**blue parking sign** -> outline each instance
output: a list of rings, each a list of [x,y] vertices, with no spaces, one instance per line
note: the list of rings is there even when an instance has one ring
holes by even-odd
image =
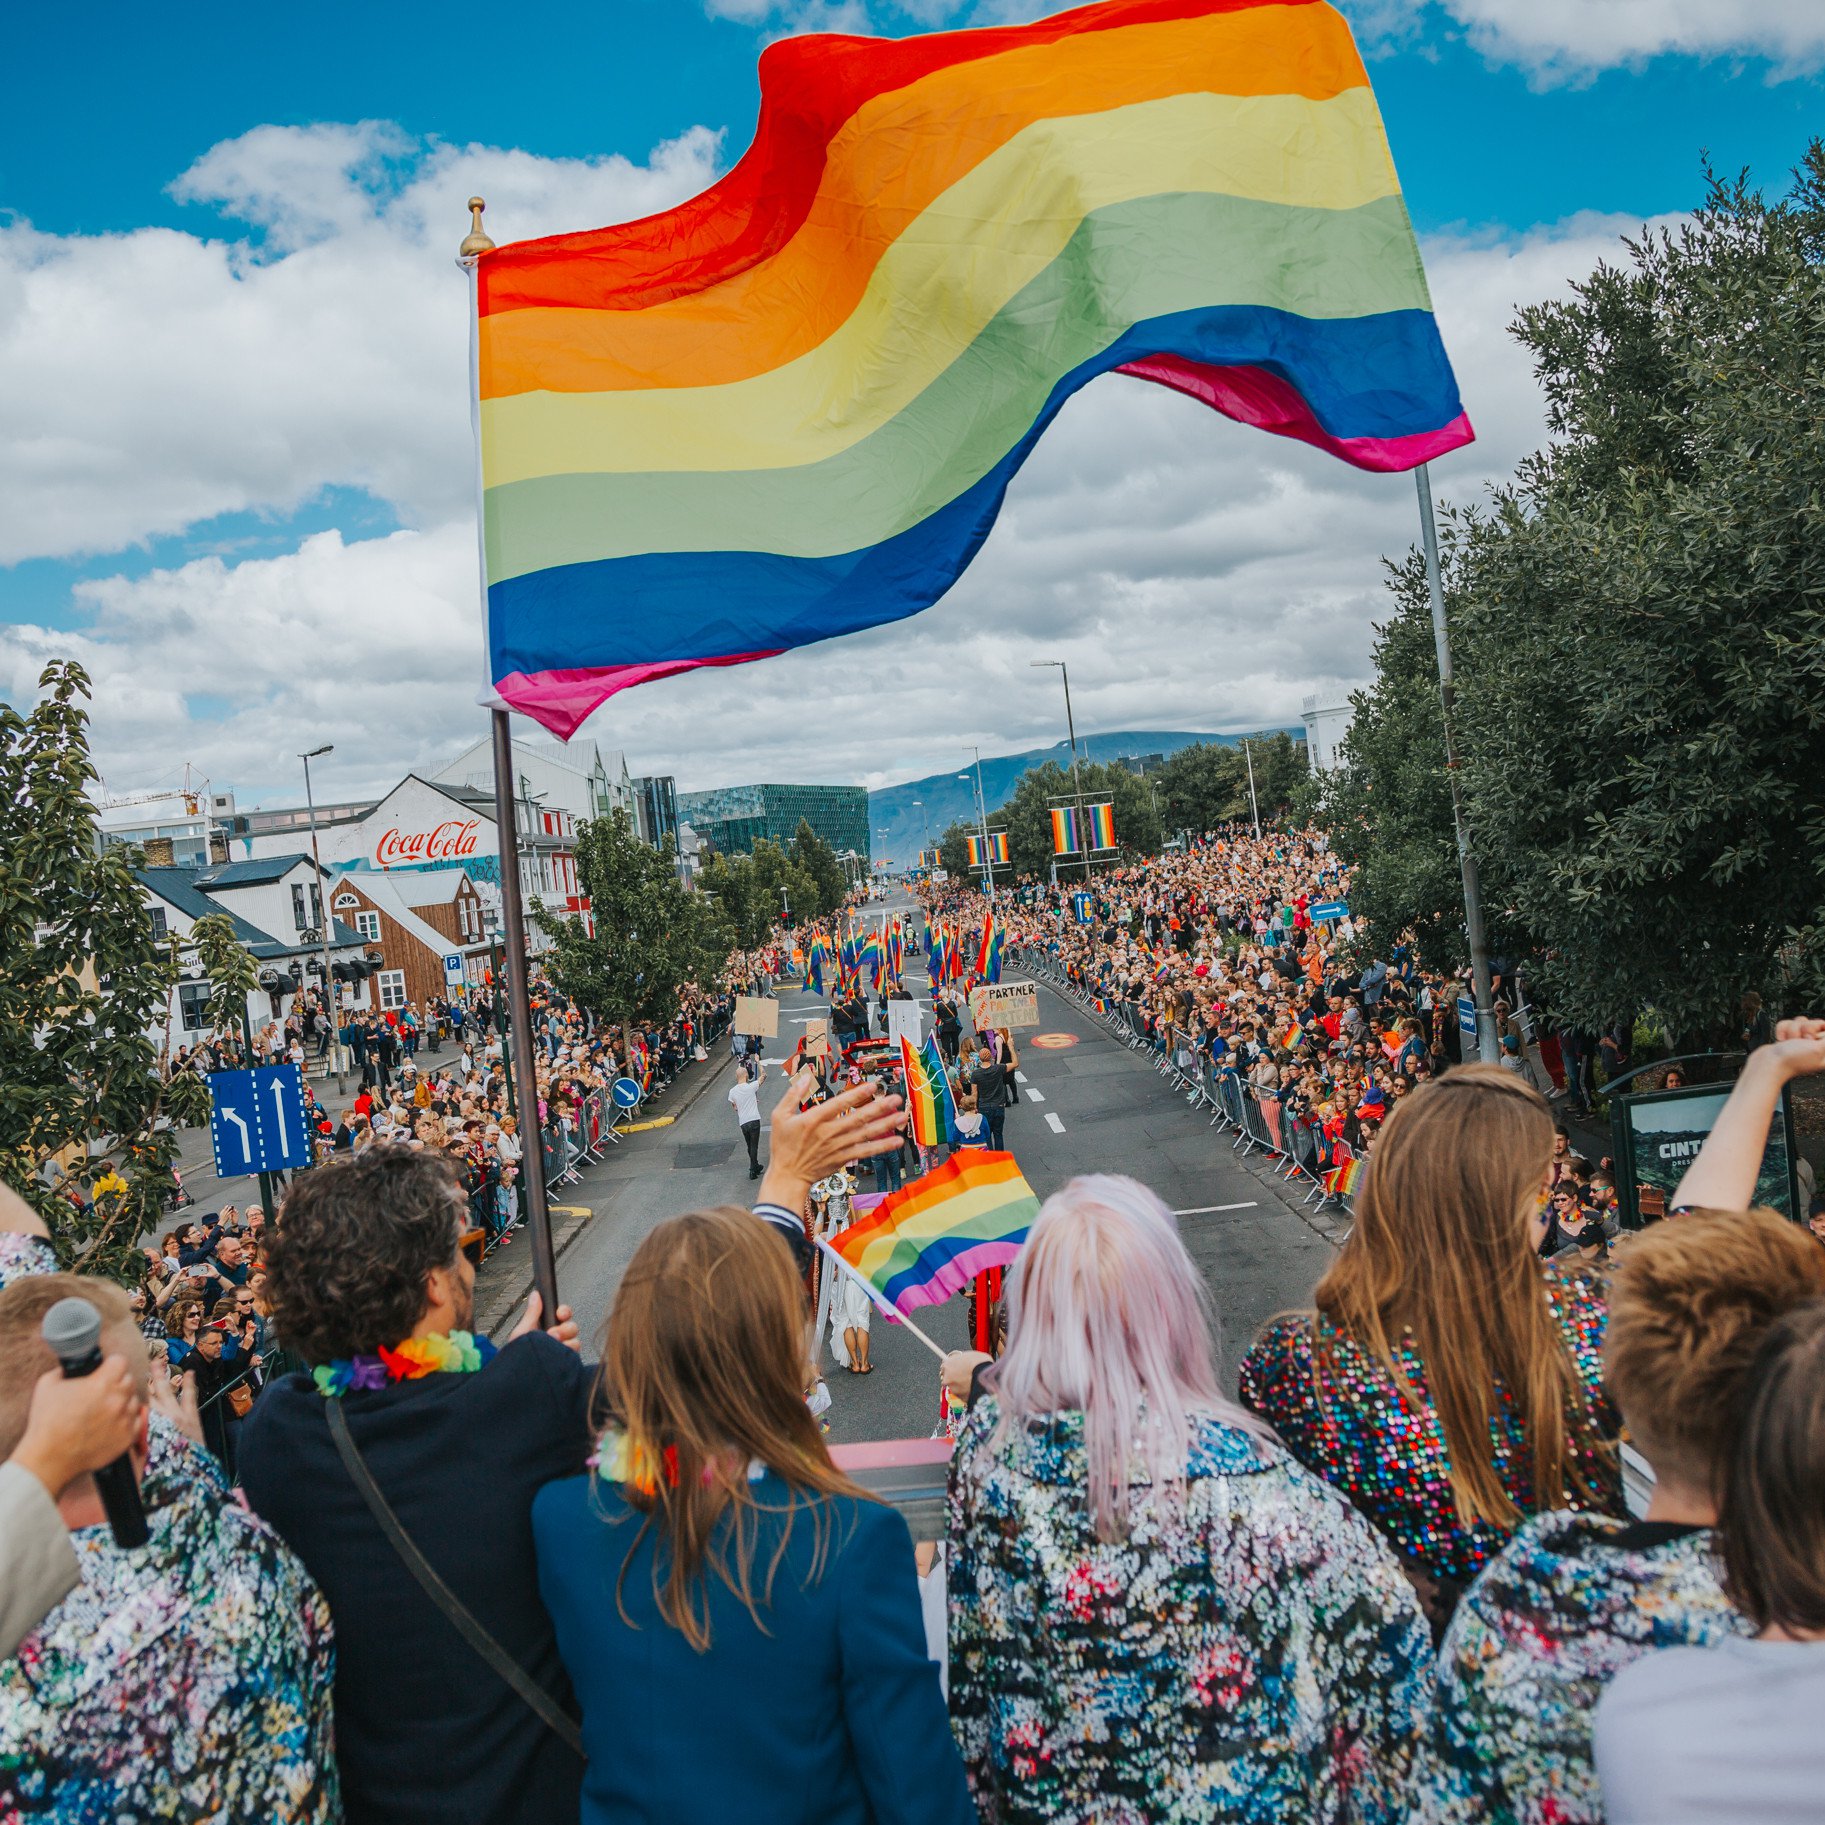
[[[311,1164],[312,1156],[305,1112],[303,1076],[298,1065],[288,1063],[254,1069],[215,1072],[208,1076],[211,1099],[211,1132],[217,1176],[224,1178],[303,1168]]]

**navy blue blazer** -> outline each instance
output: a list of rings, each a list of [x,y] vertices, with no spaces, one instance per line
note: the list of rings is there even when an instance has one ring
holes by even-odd
[[[532,1506],[540,1586],[578,1700],[589,1754],[580,1813],[585,1825],[679,1822],[704,1825],[976,1825],[935,1664],[927,1658],[911,1541],[904,1519],[891,1508],[851,1498],[827,1499],[828,1544],[820,1578],[808,1584],[814,1551],[814,1513],[801,1497],[761,1630],[732,1590],[712,1573],[707,1577],[711,1646],[700,1654],[659,1613],[653,1587],[653,1533],[630,1552],[642,1519],[615,1484],[584,1476],[549,1483]],[[791,1491],[771,1472],[758,1480],[757,1581],[777,1547],[785,1519],[763,1508],[784,1506]],[[628,1620],[617,1609],[617,1579]]]

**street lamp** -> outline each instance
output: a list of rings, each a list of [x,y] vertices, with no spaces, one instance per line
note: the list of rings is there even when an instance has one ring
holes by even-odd
[[[974,782],[979,821],[984,883],[986,896],[992,903],[995,893],[986,819],[986,800],[981,771],[979,746],[971,748],[976,760]],[[956,776],[968,782],[972,776],[966,772]]]
[[[333,915],[321,865],[310,770],[310,761],[333,752],[333,744],[324,744],[300,756],[304,771],[313,863],[317,873],[316,887],[319,897],[319,932],[321,943],[325,1012],[331,1027],[330,1042],[339,1096],[346,1093],[345,1069],[331,959],[329,936]]]
[[[1064,661],[1034,661],[1029,664],[1036,669],[1060,669],[1063,684],[1071,758],[1074,797],[1080,817],[1082,809],[1082,796],[1067,667]],[[1081,854],[1086,880],[1091,872],[1088,847]]]

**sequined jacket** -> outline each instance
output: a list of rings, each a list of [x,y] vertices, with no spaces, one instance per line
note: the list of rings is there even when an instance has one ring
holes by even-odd
[[[158,1819],[209,1820],[218,1825],[333,1825],[342,1818],[330,1720],[334,1659],[328,1607],[298,1559],[264,1524],[234,1503],[218,1465],[155,1412],[142,1491],[151,1535],[146,1547],[122,1552],[105,1524],[72,1532],[81,1581],[0,1668],[0,1825],[32,1819],[79,1825]],[[56,1267],[48,1243],[8,1233],[0,1236],[0,1286]]]
[[[1751,1629],[1724,1598],[1709,1531],[1558,1511],[1529,1519],[1471,1587],[1450,1625],[1438,1663],[1438,1696],[1414,1788],[1413,1825],[1602,1825],[1601,1795],[1592,1759],[1592,1727],[1598,1699],[1614,1674],[1647,1653],[1674,1646],[1706,1646]]]
[[[984,1825],[1032,1821],[1220,1825],[1298,1819],[1305,1825],[1398,1820],[1431,1689],[1430,1640],[1410,1589],[1392,1556],[1353,1509],[1276,1446],[1210,1419],[1197,1423],[1182,1504],[1137,1487],[1129,1538],[1113,1545],[1096,1540],[1087,1508],[1082,1414],[1061,1414],[996,1443],[999,1406],[991,1395],[972,1407],[952,1461],[949,1528],[950,1713]]]
[[[1294,1454],[1361,1509],[1408,1563],[1455,1588],[1468,1582],[1504,1545],[1512,1530],[1485,1523],[1466,1525],[1456,1515],[1443,1430],[1431,1399],[1424,1364],[1409,1335],[1395,1343],[1396,1355],[1417,1399],[1411,1403],[1389,1373],[1364,1349],[1318,1314],[1285,1317],[1269,1325],[1242,1363],[1239,1384],[1242,1401],[1269,1422]],[[1574,1459],[1596,1493],[1591,1508],[1618,1516],[1624,1513],[1614,1441],[1618,1424],[1601,1386],[1601,1350],[1608,1306],[1602,1283],[1573,1265],[1553,1263],[1544,1270],[1547,1292],[1580,1382],[1575,1409],[1568,1417]],[[1502,1483],[1523,1516],[1538,1510],[1522,1428],[1498,1388],[1501,1407],[1492,1429],[1495,1467]]]

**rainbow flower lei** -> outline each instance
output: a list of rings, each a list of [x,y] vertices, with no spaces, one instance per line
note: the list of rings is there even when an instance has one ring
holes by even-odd
[[[312,1374],[320,1394],[333,1399],[352,1389],[377,1390],[394,1382],[415,1380],[438,1372],[465,1373],[481,1369],[498,1353],[495,1344],[485,1336],[478,1337],[464,1330],[407,1339],[395,1348],[381,1347],[377,1354],[363,1354],[317,1366]]]

